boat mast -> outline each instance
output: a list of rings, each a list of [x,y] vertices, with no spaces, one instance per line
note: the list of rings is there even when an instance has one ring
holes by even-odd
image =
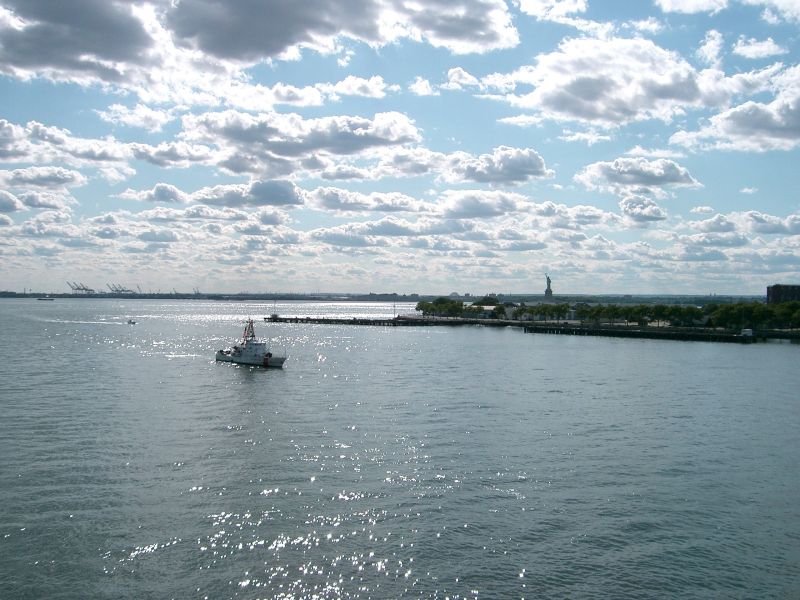
[[[251,339],[255,339],[254,326],[252,319],[248,319],[244,330],[243,335],[242,342],[246,342]]]

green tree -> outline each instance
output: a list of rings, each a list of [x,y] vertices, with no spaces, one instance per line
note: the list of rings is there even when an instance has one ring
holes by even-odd
[[[569,313],[570,308],[569,304],[565,303],[556,304],[554,310],[554,315],[556,319],[565,319]]]
[[[615,324],[616,320],[620,318],[622,314],[621,308],[618,305],[610,304],[604,307],[603,315],[608,319],[610,324],[613,325]]]
[[[683,307],[682,316],[682,320],[684,325],[689,326],[693,326],[697,322],[701,322],[704,316],[703,311],[699,308],[695,306],[687,306]]]
[[[758,328],[766,328],[774,326],[776,319],[776,314],[772,306],[759,303],[754,303],[753,308],[753,327]]]
[[[444,297],[440,297],[431,302],[423,301],[418,302],[416,309],[426,316],[430,315],[441,316],[460,316],[463,312],[463,303],[459,300],[453,300]]]
[[[789,327],[791,328],[795,328],[800,327],[800,308],[797,309],[799,310],[797,310],[793,313],[789,322]]]
[[[648,310],[646,306],[642,304],[627,306],[623,309],[623,317],[626,321],[626,324],[630,322],[634,322],[641,326],[646,325]]]
[[[582,323],[586,320],[591,319],[591,308],[587,303],[581,303],[576,306],[576,316]]]
[[[652,307],[651,312],[652,318],[656,320],[657,325],[661,326],[661,323],[667,319],[669,315],[669,311],[667,306],[662,304],[658,304]]]
[[[421,312],[425,316],[429,315],[433,313],[433,306],[431,302],[425,301],[419,301],[416,306],[416,311]]]

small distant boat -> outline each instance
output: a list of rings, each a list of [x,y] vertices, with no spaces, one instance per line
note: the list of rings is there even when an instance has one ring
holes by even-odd
[[[137,322],[133,319],[128,319],[127,323],[130,325],[135,325],[136,323]]]
[[[51,297],[38,297],[37,300],[40,301],[52,301],[55,299]]]
[[[287,356],[274,355],[267,341],[259,340],[254,334],[254,323],[252,319],[248,319],[240,343],[224,350],[217,350],[216,355],[217,361],[256,366],[282,368]]]

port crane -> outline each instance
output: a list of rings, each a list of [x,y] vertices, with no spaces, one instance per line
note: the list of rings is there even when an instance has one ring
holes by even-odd
[[[106,285],[112,293],[119,294],[134,294],[137,293],[133,290],[125,287],[119,284],[110,283]]]
[[[90,288],[81,282],[81,283],[66,281],[71,290],[76,293],[80,293],[91,294],[95,293],[94,289]]]

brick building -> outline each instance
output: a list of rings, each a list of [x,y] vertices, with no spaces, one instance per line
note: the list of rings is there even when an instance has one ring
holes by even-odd
[[[783,302],[796,301],[800,301],[800,285],[785,285],[778,284],[767,287],[767,304],[778,304]]]

